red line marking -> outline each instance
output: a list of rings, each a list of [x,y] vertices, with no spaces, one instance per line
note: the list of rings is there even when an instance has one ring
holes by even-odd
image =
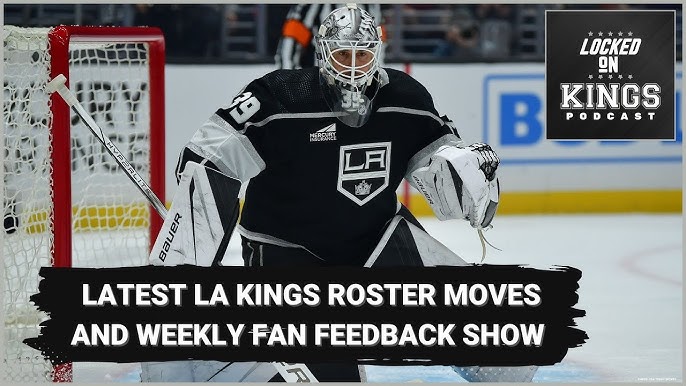
[[[637,263],[641,260],[654,255],[675,250],[682,251],[682,245],[670,245],[637,252],[624,257],[620,260],[620,266],[630,272],[654,280],[678,286],[682,286],[682,281],[660,275],[646,270],[638,266]]]

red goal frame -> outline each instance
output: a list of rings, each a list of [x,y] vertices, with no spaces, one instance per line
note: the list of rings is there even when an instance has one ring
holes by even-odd
[[[147,27],[66,26],[62,25],[51,29],[48,36],[51,60],[50,79],[62,73],[67,79],[67,87],[70,80],[69,57],[69,42],[120,42],[147,43],[149,52],[150,128],[150,178],[149,185],[162,202],[165,202],[165,118],[164,114],[165,46],[163,34],[159,28]],[[68,106],[55,92],[50,98],[52,115],[51,131],[52,141],[53,223],[54,240],[51,250],[54,267],[72,267],[71,145],[70,110]],[[53,374],[53,382],[70,382],[72,378],[72,367],[71,362],[55,367]],[[163,221],[152,206],[150,206],[150,237],[151,247]]]

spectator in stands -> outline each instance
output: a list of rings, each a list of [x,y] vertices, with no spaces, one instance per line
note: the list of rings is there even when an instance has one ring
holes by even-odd
[[[453,15],[452,19],[449,23],[446,31],[444,41],[437,46],[433,53],[437,57],[474,57],[479,55],[479,26],[476,22],[467,8],[459,6],[453,10]]]
[[[445,32],[439,28],[433,29],[425,27],[430,26],[437,26],[446,25],[450,20],[450,6],[445,4],[404,4],[402,8],[402,16],[405,24],[402,35],[404,51],[411,53],[422,54],[430,54],[437,49],[437,44],[431,41],[439,41],[445,38]]]
[[[196,58],[219,57],[220,36],[222,29],[222,16],[224,12],[223,6],[218,4],[186,4],[184,5],[179,5],[179,13],[182,17],[178,19],[181,30],[181,55]],[[230,17],[229,13],[226,17]]]
[[[181,32],[179,20],[180,19],[177,5],[152,4],[136,4],[133,19],[134,26],[144,26],[159,27],[163,32],[165,39],[165,48],[167,56],[177,56],[181,50]]]
[[[227,23],[227,46],[223,48],[229,51],[247,53],[255,53],[257,50],[257,45],[256,36],[257,32],[255,23],[258,18],[259,10],[260,5],[252,4],[225,4],[225,19]]]
[[[205,58],[219,55],[219,45],[222,19],[222,5],[182,4],[165,5],[161,4],[136,4],[133,21],[134,25],[159,27],[164,33],[167,56],[176,57],[182,57]]]
[[[481,21],[490,20],[502,20],[514,22],[514,10],[512,6],[508,4],[480,4],[475,6],[474,7],[474,14],[477,19]]]
[[[475,6],[473,11],[474,15],[480,26],[480,52],[483,57],[492,58],[504,58],[509,57],[512,53],[516,43],[514,37],[515,9],[512,5],[506,4],[481,4]]]

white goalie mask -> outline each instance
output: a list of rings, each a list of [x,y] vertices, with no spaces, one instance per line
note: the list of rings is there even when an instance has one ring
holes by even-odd
[[[325,18],[315,38],[316,46],[316,59],[324,89],[325,97],[332,111],[341,113],[338,118],[348,126],[358,127],[366,123],[371,111],[371,103],[378,90],[379,58],[382,43],[381,38],[381,28],[377,26],[373,17],[367,12],[358,8],[353,4],[349,4],[345,7],[336,9]]]

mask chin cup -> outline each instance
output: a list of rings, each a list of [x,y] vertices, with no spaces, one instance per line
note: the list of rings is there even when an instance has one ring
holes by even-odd
[[[346,125],[352,127],[359,127],[364,125],[371,116],[372,102],[378,90],[377,85],[372,82],[365,84],[361,87],[355,87],[345,84],[340,84],[331,77],[327,76],[322,73],[322,85],[326,102],[331,111],[334,112],[339,120]]]

